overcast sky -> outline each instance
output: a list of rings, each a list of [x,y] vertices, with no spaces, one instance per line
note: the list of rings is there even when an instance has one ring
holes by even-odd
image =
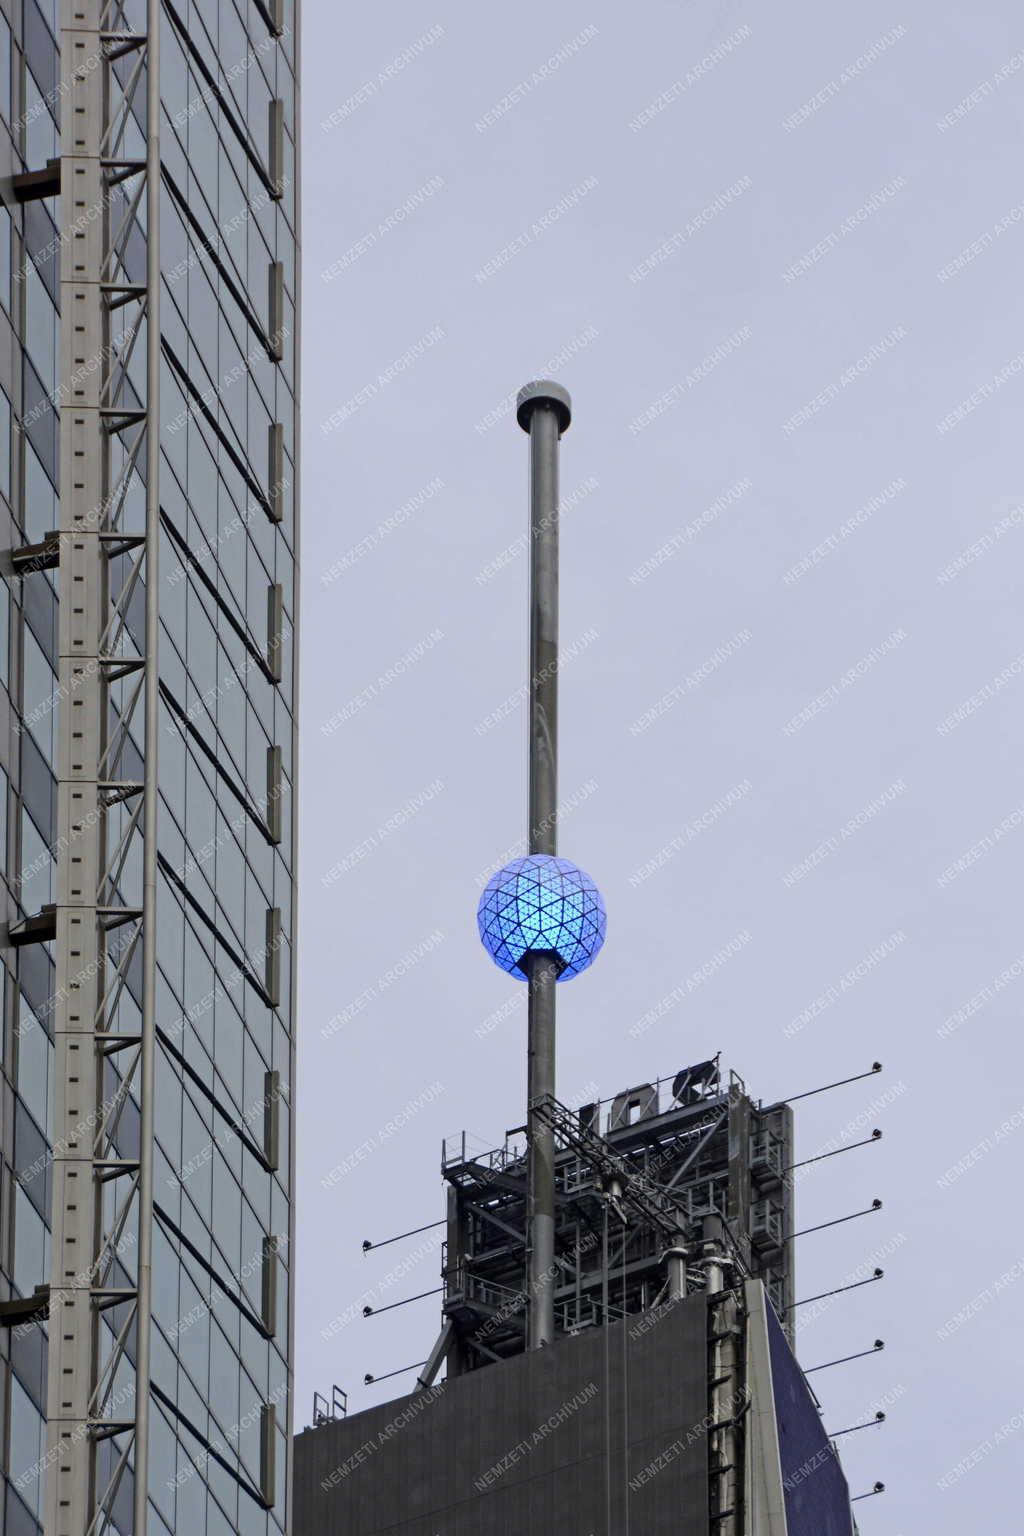
[[[817,1376],[830,1431],[886,1410],[888,1423],[840,1441],[853,1493],[884,1479],[890,1491],[858,1508],[863,1533],[954,1536],[1017,1505],[1024,1411],[1019,1370],[1024,1251],[1016,1216],[1024,1122],[1021,1076],[1024,618],[1024,485],[1020,449],[1024,394],[1022,111],[1024,30],[1011,0],[767,8],[736,0],[620,6],[594,0],[498,7],[306,5],[304,27],[304,366],[297,1426],[310,1422],[312,1391],[340,1383],[355,1410],[412,1388],[412,1375],[366,1390],[361,1379],[424,1359],[439,1328],[436,1296],[364,1323],[360,1310],[438,1285],[432,1233],[363,1258],[359,1247],[442,1215],[441,1138],[465,1128],[490,1147],[525,1114],[525,986],[499,973],[478,944],[474,909],[487,872],[523,847],[526,790],[527,448],[510,403],[525,380],[552,375],[571,389],[576,417],[563,443],[560,849],[597,878],[609,907],[608,943],[590,972],[559,990],[559,1095],[572,1103],[669,1073],[720,1050],[756,1098],[781,1098],[884,1062],[884,1073],[797,1105],[798,1156],[884,1132],[883,1142],[820,1163],[797,1187],[801,1227],[885,1201],[884,1210],[798,1242],[797,1296],[808,1296],[884,1267],[887,1276],[805,1316],[799,1354],[808,1366],[887,1340],[886,1353]]]

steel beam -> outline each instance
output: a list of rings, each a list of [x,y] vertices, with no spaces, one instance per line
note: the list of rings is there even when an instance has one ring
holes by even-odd
[[[59,81],[64,102],[60,163],[61,251],[58,810],[52,1240],[45,1536],[101,1536],[112,1527],[114,1502],[129,1466],[135,1477],[132,1536],[144,1536],[146,1523],[155,968],[156,726],[158,467],[159,270],[156,220],[159,200],[157,35],[159,6],[148,0],[147,32],[134,31],[121,0],[62,0]],[[148,238],[146,284],[132,280],[126,255],[128,237],[140,229]],[[124,1110],[131,1102],[140,1117],[139,1153],[122,1155]],[[142,403],[128,380],[132,353],[144,336],[147,361]],[[145,593],[145,634],[133,637],[128,608],[137,592]],[[141,949],[142,1005],[132,998],[126,982]],[[143,752],[143,779],[129,772],[136,751]],[[114,1455],[101,1463],[95,1449],[107,1439]]]

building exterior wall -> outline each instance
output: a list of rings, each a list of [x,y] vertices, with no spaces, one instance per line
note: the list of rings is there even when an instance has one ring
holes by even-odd
[[[439,1385],[304,1431],[295,1441],[295,1536],[504,1536],[508,1532],[558,1532],[560,1536],[618,1536],[630,1530],[649,1536],[710,1536],[726,1529],[748,1536],[854,1536],[847,1482],[811,1391],[759,1278],[731,1291],[694,1295],[449,1379]],[[733,1372],[724,1376],[716,1344],[733,1325],[740,1345]]]
[[[286,1528],[290,1429],[294,876],[295,621],[297,593],[297,33],[295,1],[196,0],[165,6],[160,38],[161,280],[158,823],[152,1373],[149,1466],[149,1531],[273,1534]],[[60,342],[60,199],[14,204],[6,179],[0,222],[0,549],[36,543],[60,525],[60,409],[69,388]],[[58,571],[13,575],[8,559],[0,572],[0,918],[11,926],[56,898],[58,742]],[[0,1302],[50,1281],[54,943],[0,948],[3,1001],[3,1076],[0,1085]],[[62,89],[58,0],[0,0],[0,178],[41,167],[60,151]],[[32,1536],[45,1510],[47,1322],[0,1329],[0,1531]],[[133,967],[119,1009],[123,1028],[139,1027],[142,974]],[[138,1101],[130,1097],[117,1136],[126,1156],[139,1141]],[[131,1468],[115,1501],[113,1528],[131,1530]],[[128,0],[117,25],[145,30],[146,5]],[[139,220],[129,251],[144,281],[145,236]],[[101,1351],[122,1321],[116,1306],[99,1323]],[[110,1470],[116,1440],[97,1448],[99,1476]],[[128,627],[140,650],[141,591]],[[123,1268],[130,1278],[137,1232],[129,1231]],[[131,1403],[133,1344],[120,1390]]]
[[[708,1536],[707,1360],[708,1316],[705,1298],[699,1294],[642,1316],[594,1329],[452,1379],[445,1384],[299,1434],[295,1451],[295,1536],[492,1536],[511,1531],[558,1532],[560,1536],[613,1536],[627,1530],[660,1536]]]

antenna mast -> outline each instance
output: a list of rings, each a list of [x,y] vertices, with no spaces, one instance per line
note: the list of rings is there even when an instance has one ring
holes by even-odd
[[[569,392],[553,381],[535,381],[521,388],[517,400],[517,421],[530,438],[530,697],[529,720],[529,852],[556,856],[557,835],[558,541],[559,439],[572,421]],[[554,1135],[550,1124],[536,1113],[537,1104],[555,1096],[555,988],[560,968],[556,953],[537,950],[524,957],[528,985],[528,1141],[529,1345],[532,1350],[550,1343],[554,1335],[555,1264],[554,1259]]]

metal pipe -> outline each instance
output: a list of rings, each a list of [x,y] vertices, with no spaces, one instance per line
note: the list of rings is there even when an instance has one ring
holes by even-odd
[[[369,1305],[363,1305],[363,1319],[382,1314],[387,1311],[403,1306],[420,1299],[437,1294],[444,1290],[443,1285],[381,1307],[375,1308]]]
[[[528,1119],[531,1125],[528,1142],[529,1257],[529,1348],[539,1348],[551,1342],[554,1332],[555,1267],[554,1262],[554,1137],[552,1127],[536,1116],[534,1105],[555,1093],[555,987],[558,971],[556,959],[540,952],[528,957]]]
[[[822,1299],[826,1299],[849,1290],[880,1280],[884,1275],[884,1271],[880,1268],[875,1268],[873,1274],[868,1278],[842,1286],[828,1292],[797,1300],[784,1309],[785,1314],[798,1306]]]
[[[882,1208],[883,1202],[877,1197],[873,1202],[872,1206],[860,1211],[813,1226],[790,1235],[787,1241],[841,1224],[864,1215],[874,1213]]]
[[[665,1250],[663,1257],[667,1270],[667,1300],[672,1303],[686,1298],[686,1264],[688,1255],[685,1245],[685,1229],[681,1228],[674,1244]]]
[[[872,1489],[866,1493],[851,1497],[850,1502],[855,1502],[865,1498],[884,1493],[885,1489],[885,1484],[879,1481],[874,1484]]]
[[[843,1147],[796,1162],[781,1170],[783,1174],[788,1173],[798,1168],[839,1155],[855,1148],[874,1143],[881,1139],[883,1134],[882,1129],[875,1128],[870,1137]]]
[[[556,854],[558,629],[558,499],[559,493],[558,454],[559,426],[553,403],[533,402],[529,418],[531,457],[530,699],[529,799],[530,852]]]
[[[558,512],[558,444],[572,417],[569,393],[552,381],[535,381],[521,388],[517,400],[517,420],[530,437],[531,456],[529,790],[529,852],[555,855],[557,843]],[[526,957],[528,987],[528,1103],[529,1347],[540,1348],[554,1337],[555,1262],[554,1257],[554,1137],[552,1127],[536,1115],[536,1104],[555,1093],[555,987],[559,965],[554,955],[538,952]]]
[[[362,1250],[364,1255],[370,1251],[402,1239],[445,1224],[447,1218],[439,1220],[394,1236],[390,1238],[376,1241],[364,1239],[362,1243]]]
[[[885,1422],[886,1416],[884,1412],[880,1410],[875,1413],[873,1419],[843,1429],[835,1432],[830,1432],[828,1438],[832,1440],[841,1436],[870,1427],[875,1427]]]
[[[705,1286],[707,1294],[715,1294],[723,1290],[723,1226],[720,1216],[713,1214],[704,1216],[702,1226],[703,1248],[703,1261],[705,1273]]]
[[[883,1070],[882,1063],[875,1061],[869,1071],[861,1073],[823,1085],[818,1088],[789,1096],[783,1102],[787,1104],[791,1104],[803,1098],[807,1097],[872,1076]]]
[[[805,1375],[840,1364],[845,1363],[874,1354],[885,1348],[883,1340],[875,1340],[872,1348],[862,1351],[808,1368],[804,1368]]]
[[[414,1370],[426,1365],[428,1361],[417,1362],[407,1367],[397,1369],[379,1376],[367,1372],[364,1376],[364,1385],[369,1385],[378,1383],[409,1371]]]

